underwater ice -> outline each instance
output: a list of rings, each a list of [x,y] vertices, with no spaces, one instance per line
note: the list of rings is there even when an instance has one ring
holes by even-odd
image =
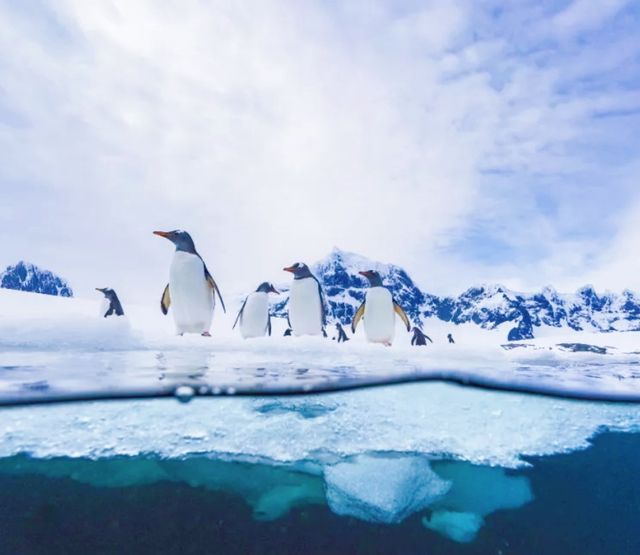
[[[590,438],[601,430],[637,431],[640,426],[640,406],[576,401],[483,391],[435,383],[421,383],[306,397],[266,398],[197,398],[187,405],[171,400],[102,402],[2,409],[0,416],[0,471],[53,472],[104,487],[141,484],[168,479],[208,488],[236,492],[247,500],[257,519],[277,519],[293,507],[326,502],[334,512],[374,522],[395,523],[417,513],[426,527],[459,542],[472,541],[487,515],[499,509],[516,508],[530,501],[534,494],[526,478],[507,474],[503,468],[517,468],[527,464],[522,457],[566,452],[587,447]]]
[[[392,458],[361,455],[353,459],[328,466],[324,473],[327,490],[327,500],[330,507],[336,514],[353,516],[368,521],[387,523],[400,522],[412,514],[429,506],[449,489],[450,484],[440,478],[432,471],[428,458],[417,456]]]

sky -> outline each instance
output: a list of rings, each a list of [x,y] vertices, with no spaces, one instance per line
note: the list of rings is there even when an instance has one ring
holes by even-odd
[[[259,0],[253,1],[61,0],[0,1],[0,267],[25,259],[66,277],[79,295],[91,295],[94,286],[112,286],[126,299],[157,300],[168,277],[172,245],[150,233],[154,230],[187,229],[223,292],[234,294],[254,288],[262,280],[286,281],[281,268],[296,261],[314,262],[337,246],[378,260],[402,265],[425,291],[452,295],[480,282],[499,282],[517,290],[534,290],[551,283],[560,291],[572,291],[589,282],[602,290],[640,289],[640,4],[633,0],[437,0],[413,1]]]

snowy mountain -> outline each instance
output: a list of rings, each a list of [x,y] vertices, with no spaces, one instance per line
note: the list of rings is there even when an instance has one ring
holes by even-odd
[[[21,261],[12,266],[8,266],[4,272],[0,273],[0,287],[4,288],[38,293],[57,296],[69,297],[73,297],[73,292],[70,286],[66,281],[47,270],[42,269],[28,262]]]
[[[485,329],[494,329],[506,323],[508,341],[534,338],[535,328],[545,326],[560,328],[567,327],[577,331],[640,331],[640,298],[628,289],[620,295],[608,292],[599,296],[591,286],[584,286],[574,294],[561,294],[548,286],[536,293],[514,292],[499,284],[475,286],[454,297],[439,297],[420,289],[404,269],[396,265],[376,262],[359,255],[335,248],[328,256],[310,267],[323,286],[330,309],[330,322],[338,321],[348,325],[364,297],[368,282],[357,273],[362,270],[373,269],[378,271],[397,302],[404,308],[413,323],[422,326],[429,317],[456,324],[473,323]],[[282,300],[274,306],[274,316],[286,318],[288,298],[288,285],[281,285]]]

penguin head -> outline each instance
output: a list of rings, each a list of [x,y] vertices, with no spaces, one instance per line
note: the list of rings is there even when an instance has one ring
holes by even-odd
[[[294,279],[301,279],[313,276],[312,275],[307,265],[304,263],[297,262],[291,266],[283,268],[284,272],[285,270],[294,274]]]
[[[374,270],[368,270],[366,271],[360,271],[359,274],[367,278],[371,287],[382,286],[382,280],[378,272]]]
[[[102,293],[106,298],[110,299],[114,297],[115,296],[115,292],[113,289],[109,288],[94,288],[98,291]]]
[[[415,325],[412,329],[412,332],[417,335],[422,334],[421,330],[417,327]]]
[[[176,245],[176,250],[195,254],[196,252],[194,243],[188,232],[181,230],[174,230],[169,232],[159,231],[154,231],[153,234],[166,238]]]
[[[272,293],[279,294],[279,293],[270,282],[264,282],[260,284],[256,290],[256,292]]]

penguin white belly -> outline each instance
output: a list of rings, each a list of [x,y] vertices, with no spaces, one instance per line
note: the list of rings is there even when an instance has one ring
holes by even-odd
[[[109,310],[110,306],[110,302],[107,298],[103,298],[101,302],[100,309],[100,315],[101,317],[105,317],[108,310]]]
[[[269,308],[268,301],[268,295],[264,292],[255,292],[248,295],[240,320],[240,330],[242,338],[247,338],[260,337],[264,336],[267,330],[268,322],[268,312]]]
[[[289,320],[292,328],[293,334],[297,336],[304,335],[318,335],[322,334],[322,308],[318,284],[314,278],[310,277],[301,279],[294,279],[291,288],[289,302]]]
[[[213,314],[214,302],[213,291],[205,279],[204,264],[197,255],[176,251],[170,269],[169,289],[171,300],[171,308],[176,328],[178,333],[199,333],[208,332],[210,328]]]
[[[395,332],[395,315],[391,293],[385,287],[371,287],[366,294],[366,300],[363,318],[364,322],[365,334],[368,341],[387,344],[391,344],[393,340]]]

